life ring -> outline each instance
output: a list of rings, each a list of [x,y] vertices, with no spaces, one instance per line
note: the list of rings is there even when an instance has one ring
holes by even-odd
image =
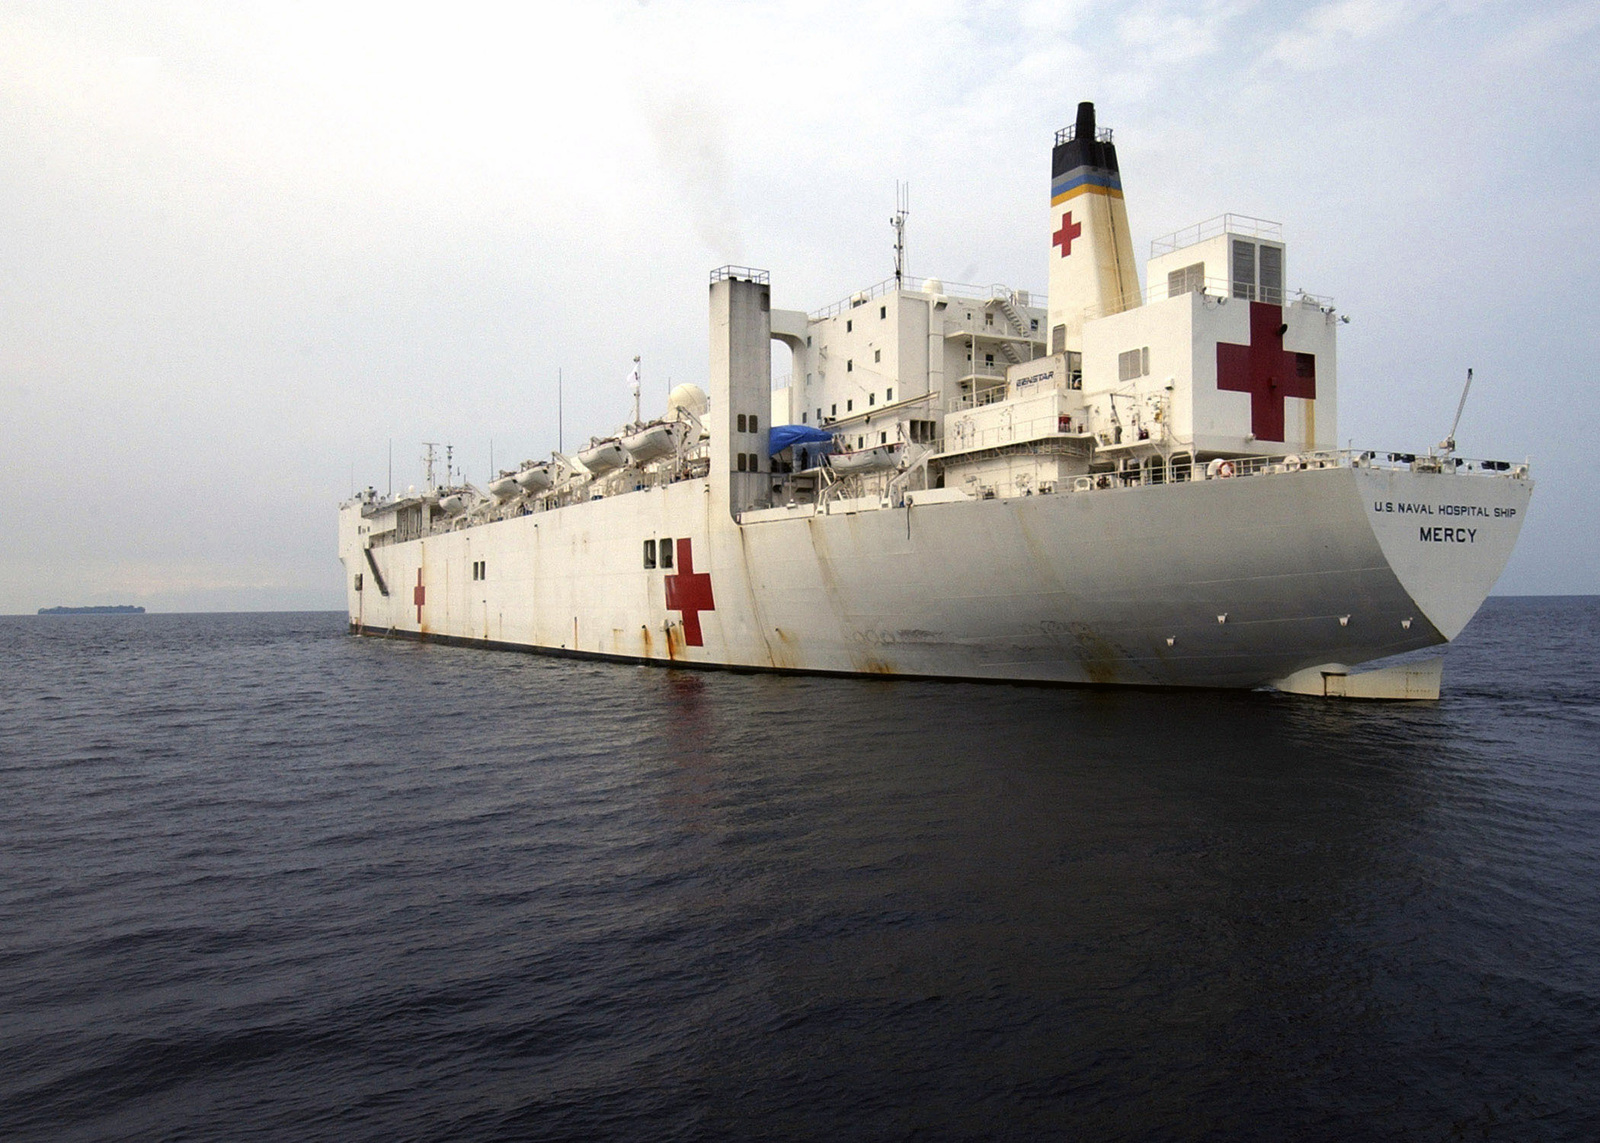
[[[1235,468],[1231,461],[1225,460],[1218,466],[1217,473],[1218,478],[1232,478],[1235,474]]]

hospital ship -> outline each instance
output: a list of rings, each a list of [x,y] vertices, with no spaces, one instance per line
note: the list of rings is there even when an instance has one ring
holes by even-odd
[[[1427,699],[1439,696],[1440,659],[1411,656],[1363,672],[1360,665],[1450,642],[1477,611],[1509,560],[1532,494],[1528,463],[1457,456],[1453,434],[1438,447],[1403,453],[1338,447],[1336,337],[1343,320],[1331,299],[1288,287],[1290,259],[1280,224],[1228,213],[1154,241],[1140,286],[1113,137],[1086,102],[1052,143],[1047,241],[1048,295],[908,277],[897,241],[895,276],[816,312],[778,308],[767,272],[728,265],[709,274],[709,370],[705,385],[679,384],[659,416],[642,416],[581,448],[506,469],[482,488],[449,476],[397,497],[370,489],[341,505],[339,541],[352,632],[683,667],[1078,684],[1258,688],[1330,696]],[[788,348],[789,383],[773,389],[772,341]]]

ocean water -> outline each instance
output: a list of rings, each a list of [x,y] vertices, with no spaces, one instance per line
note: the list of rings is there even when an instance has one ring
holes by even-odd
[[[7,1140],[1600,1139],[1600,599],[1496,598],[1450,650],[1438,704],[1348,704],[1267,694],[1102,691],[665,671],[350,637],[332,613],[0,619],[0,1137]]]

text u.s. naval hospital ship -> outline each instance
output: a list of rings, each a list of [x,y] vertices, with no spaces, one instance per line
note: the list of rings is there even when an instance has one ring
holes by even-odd
[[[1508,560],[1532,495],[1528,465],[1458,458],[1453,439],[1424,455],[1337,449],[1335,336],[1340,320],[1329,299],[1287,289],[1286,248],[1278,224],[1229,214],[1153,242],[1145,291],[1139,289],[1114,145],[1088,103],[1054,140],[1050,197],[1048,305],[1021,291],[895,277],[816,313],[774,309],[765,272],[728,266],[711,274],[709,385],[679,385],[663,418],[634,422],[578,452],[505,471],[484,490],[453,482],[394,499],[368,491],[341,506],[340,537],[352,631],[655,663],[774,670],[1074,683],[1278,688],[1299,693],[1405,698],[1438,697],[1439,659],[1360,673],[1349,666],[1450,641],[1476,612]],[[792,351],[791,381],[773,390],[770,340]]]

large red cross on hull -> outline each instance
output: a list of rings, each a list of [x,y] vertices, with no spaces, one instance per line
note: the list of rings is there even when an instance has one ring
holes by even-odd
[[[694,572],[691,540],[679,537],[676,542],[678,573],[664,578],[667,609],[681,611],[685,645],[704,646],[699,616],[701,610],[715,610],[710,574]]]
[[[1220,390],[1246,392],[1251,395],[1251,432],[1257,439],[1281,442],[1285,440],[1285,397],[1316,399],[1314,354],[1288,352],[1283,349],[1284,320],[1282,306],[1253,301],[1250,305],[1250,344],[1246,346],[1229,343],[1217,343],[1218,386]]]
[[[417,575],[417,583],[414,589],[414,603],[417,609],[417,621],[420,628],[422,620],[422,610],[425,600],[425,588],[423,582],[423,570],[419,567]]]

